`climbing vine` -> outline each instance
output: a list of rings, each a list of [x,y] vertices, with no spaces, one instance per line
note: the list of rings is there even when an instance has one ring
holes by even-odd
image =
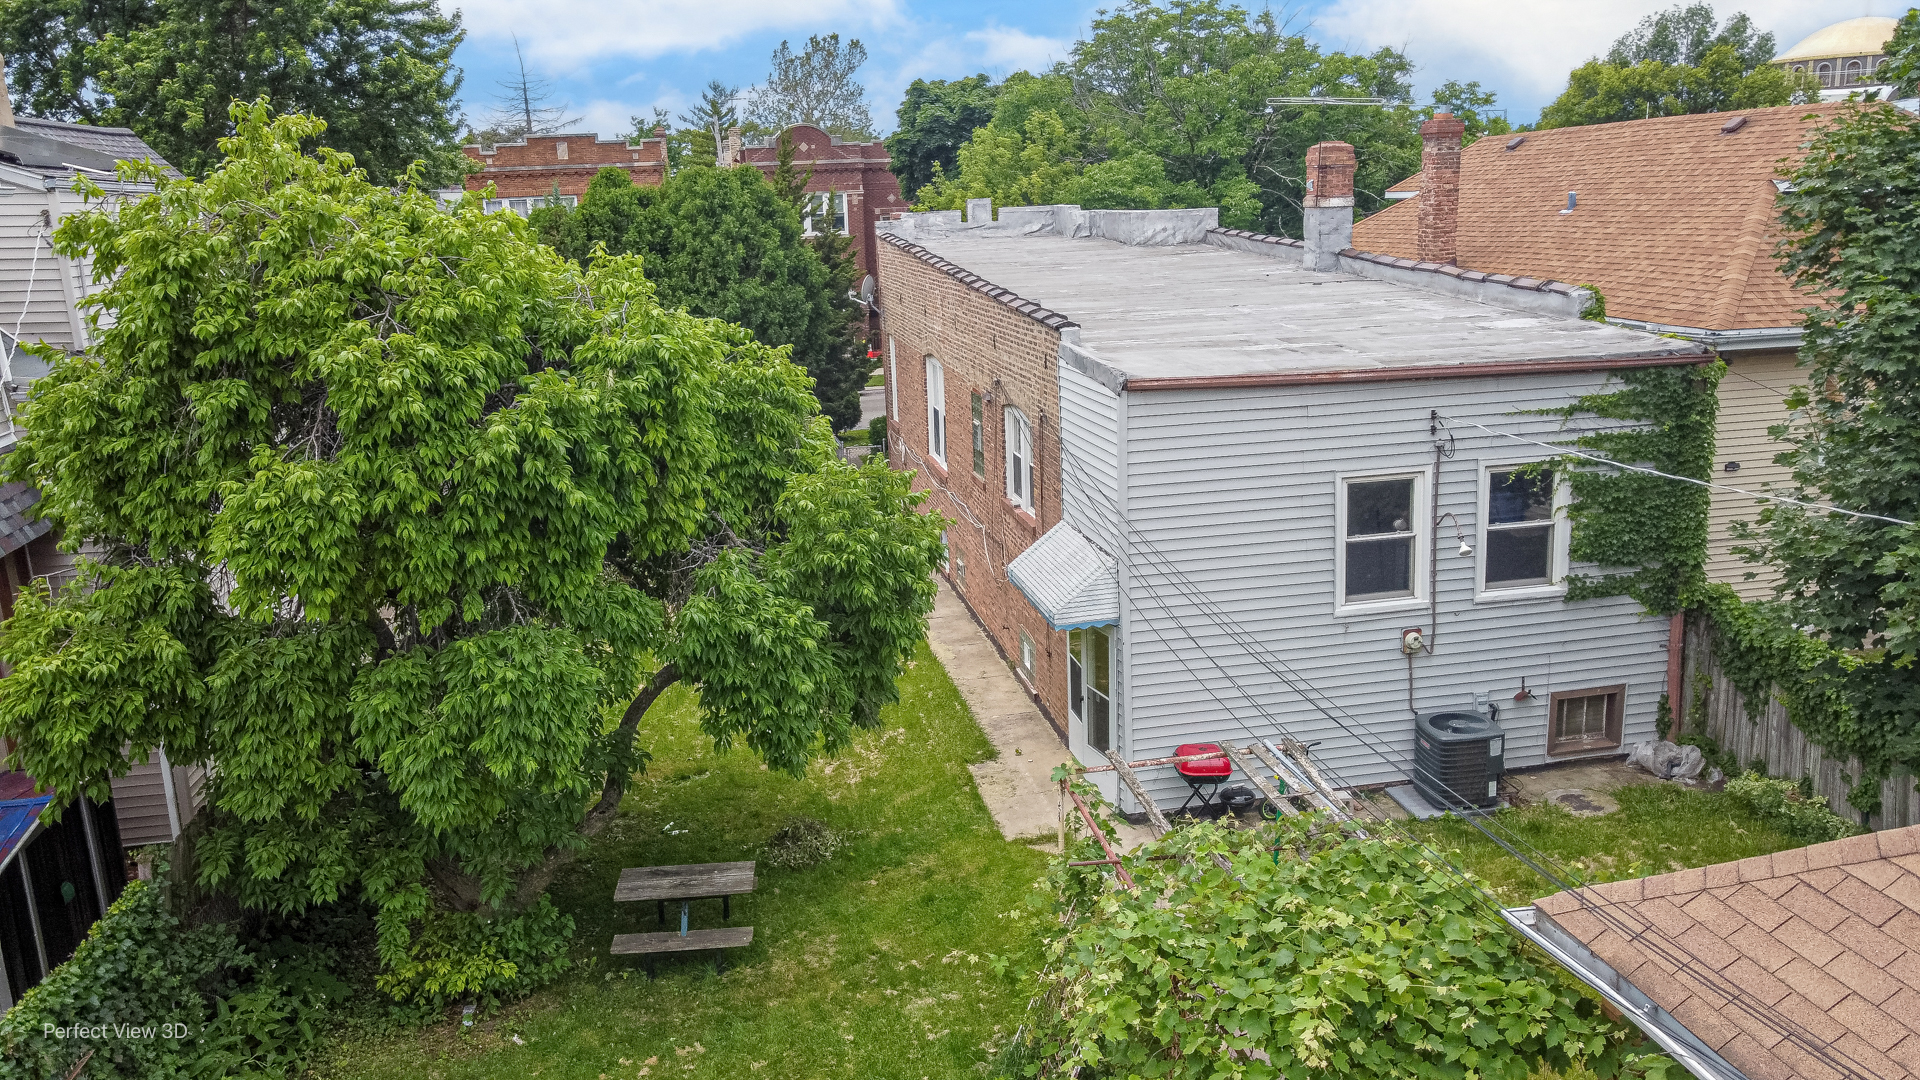
[[[1657,476],[1610,469],[1569,454],[1557,463],[1572,490],[1570,557],[1611,570],[1570,576],[1567,600],[1629,595],[1651,613],[1668,616],[1680,610],[1702,582],[1708,532],[1709,490]],[[1566,442],[1576,449],[1622,463],[1644,465],[1671,475],[1706,480],[1711,473],[1717,405],[1716,389],[1726,367],[1717,360],[1711,364],[1633,369],[1618,372],[1620,388],[1583,396],[1567,406],[1548,412],[1571,419],[1582,414],[1610,420],[1639,422],[1637,427],[1580,434]]]

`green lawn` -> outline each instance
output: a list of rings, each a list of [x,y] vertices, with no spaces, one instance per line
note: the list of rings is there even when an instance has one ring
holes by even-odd
[[[1496,818],[1498,824],[1593,884],[1736,860],[1802,845],[1737,807],[1726,794],[1686,788],[1677,784],[1626,786],[1612,793],[1621,809],[1609,815],[1580,819],[1556,804],[1543,804],[1501,811]],[[1525,903],[1557,890],[1467,822],[1452,817],[1406,824],[1414,834],[1488,882],[1494,894],[1505,904]]]
[[[796,780],[766,771],[748,751],[717,754],[696,724],[692,691],[677,687],[654,708],[642,733],[655,760],[627,797],[618,820],[555,887],[555,899],[578,920],[576,955],[591,966],[483,1022],[469,1035],[449,1023],[384,1039],[340,1038],[319,1072],[339,1078],[598,1080],[603,1077],[969,1078],[1025,1014],[1026,999],[1012,982],[989,971],[988,952],[1036,958],[1031,924],[1005,920],[1043,871],[1044,854],[1000,839],[965,766],[993,753],[947,676],[923,644],[879,730],[861,734],[851,751]],[[782,871],[760,863],[757,893],[735,900],[733,923],[755,926],[754,945],[734,952],[723,977],[698,958],[669,961],[648,981],[636,959],[606,957],[612,934],[655,929],[653,905],[613,905],[609,899],[621,867],[757,858],[764,841],[794,814],[815,817],[849,836],[849,847],[812,870]],[[721,926],[718,902],[695,903],[693,926]]]

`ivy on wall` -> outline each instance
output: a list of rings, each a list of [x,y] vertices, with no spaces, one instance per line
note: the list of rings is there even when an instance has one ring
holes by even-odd
[[[1710,493],[1706,488],[1649,475],[1605,468],[1569,455],[1556,462],[1572,490],[1570,558],[1604,567],[1601,573],[1570,576],[1567,601],[1622,595],[1632,597],[1651,613],[1668,616],[1681,610],[1704,581]],[[1618,462],[1644,465],[1669,474],[1707,481],[1712,470],[1718,384],[1726,369],[1722,361],[1708,364],[1631,369],[1615,372],[1620,388],[1580,397],[1564,408],[1548,411],[1569,419],[1582,415],[1638,423],[1637,427],[1577,434],[1567,445]]]

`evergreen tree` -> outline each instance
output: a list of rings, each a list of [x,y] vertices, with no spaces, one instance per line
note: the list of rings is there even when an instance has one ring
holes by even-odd
[[[778,131],[795,124],[808,124],[855,141],[872,139],[871,117],[857,73],[867,60],[867,50],[857,38],[843,44],[838,33],[825,36],[810,36],[805,50],[796,55],[784,39],[771,57],[772,68],[764,83],[755,93],[748,117],[766,131]]]
[[[172,164],[191,175],[203,173],[220,159],[217,140],[231,132],[227,112],[233,100],[267,97],[275,108],[314,114],[328,124],[321,141],[348,154],[378,183],[392,183],[417,159],[426,161],[431,182],[455,183],[465,172],[466,158],[458,151],[457,96],[462,80],[451,59],[463,36],[458,15],[443,16],[435,0],[295,0],[272,6],[232,0],[143,0],[121,3],[80,0],[8,0],[0,6],[0,42],[18,109],[51,118],[130,127]]]
[[[640,254],[662,304],[743,326],[768,345],[791,346],[793,359],[813,378],[815,396],[837,431],[855,426],[860,416],[858,393],[869,368],[854,338],[858,314],[846,295],[850,277],[834,249],[823,252],[802,233],[802,180],[779,189],[751,165],[728,169],[686,168],[658,187],[635,186],[623,169],[605,169],[590,183],[577,209],[555,208],[536,213],[536,226],[566,257],[591,265],[597,244],[613,255]]]

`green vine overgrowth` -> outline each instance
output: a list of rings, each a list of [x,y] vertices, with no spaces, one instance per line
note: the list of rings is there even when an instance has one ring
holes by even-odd
[[[1661,477],[1603,467],[1569,455],[1558,462],[1572,490],[1570,557],[1610,569],[1570,576],[1567,601],[1622,595],[1631,596],[1652,614],[1672,615],[1702,582],[1708,532],[1709,491]],[[1617,372],[1620,388],[1583,396],[1553,413],[1570,419],[1583,414],[1610,420],[1639,422],[1637,427],[1581,434],[1567,441],[1577,449],[1626,464],[1644,465],[1668,474],[1706,480],[1712,471],[1718,383],[1726,368],[1722,362],[1708,364],[1632,369]]]

